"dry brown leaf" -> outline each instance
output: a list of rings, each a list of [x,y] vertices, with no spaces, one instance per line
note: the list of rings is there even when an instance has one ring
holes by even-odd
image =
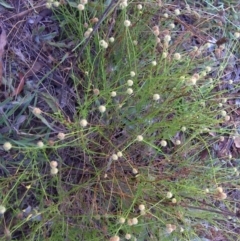
[[[2,59],[4,53],[4,49],[7,43],[7,37],[6,32],[1,24],[0,25],[0,86],[2,83],[3,68],[3,64]]]
[[[20,81],[18,86],[14,91],[12,94],[12,96],[18,95],[23,89],[25,82],[25,78],[23,74],[21,73],[19,73],[19,75]]]
[[[36,61],[35,61],[33,65],[27,72],[25,75],[25,78],[29,77],[36,74],[36,73],[40,71],[40,70],[43,66],[43,63]]]
[[[236,136],[234,139],[234,141],[236,148],[240,148],[240,136]]]

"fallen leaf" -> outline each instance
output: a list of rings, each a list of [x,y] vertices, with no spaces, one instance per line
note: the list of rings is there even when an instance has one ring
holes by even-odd
[[[1,24],[0,25],[0,86],[2,83],[3,69],[3,65],[2,58],[4,53],[4,49],[7,43],[7,36],[5,31]]]
[[[6,8],[8,9],[12,9],[15,7],[13,7],[5,1],[4,0],[0,0],[0,5],[1,5]]]
[[[18,95],[23,89],[25,82],[25,78],[23,74],[21,73],[19,73],[19,75],[20,81],[18,86],[14,91],[12,94],[12,96]]]
[[[236,148],[240,148],[240,136],[236,136],[234,139],[234,141]]]
[[[36,73],[40,71],[40,70],[43,66],[43,64],[41,62],[35,61],[33,65],[27,72],[25,75],[25,78],[29,77],[36,74]]]

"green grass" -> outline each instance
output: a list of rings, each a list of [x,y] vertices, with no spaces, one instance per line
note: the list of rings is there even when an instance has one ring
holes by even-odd
[[[112,11],[94,33],[80,56],[78,54],[84,44],[85,22],[92,28],[91,19],[99,17],[106,7],[103,3],[92,2],[84,6],[85,10],[80,12],[75,1],[71,1],[71,5],[64,5],[54,9],[55,20],[59,21],[61,35],[58,40],[59,44],[74,41],[74,51],[68,50],[71,56],[80,57],[78,61],[65,59],[56,67],[65,68],[71,66],[65,74],[70,77],[66,81],[74,93],[73,107],[68,110],[58,107],[55,96],[36,94],[34,106],[42,108],[42,114],[33,114],[33,109],[24,104],[21,114],[27,115],[27,121],[20,125],[19,134],[17,138],[9,130],[9,135],[3,138],[2,144],[8,140],[13,146],[1,161],[0,165],[3,175],[0,179],[0,202],[8,210],[1,217],[2,238],[11,237],[16,240],[114,240],[110,237],[119,236],[123,241],[126,234],[130,234],[133,240],[206,240],[222,237],[226,240],[237,240],[238,235],[234,228],[233,220],[239,224],[236,212],[238,204],[230,194],[239,188],[239,174],[236,162],[230,160],[228,151],[221,159],[214,150],[220,144],[220,136],[231,137],[236,134],[234,125],[224,117],[223,109],[230,116],[233,110],[229,103],[224,100],[229,97],[225,89],[220,89],[224,69],[229,63],[229,57],[239,46],[233,37],[227,42],[225,53],[221,59],[216,59],[214,50],[204,48],[204,44],[198,46],[201,52],[196,52],[188,30],[182,31],[176,16],[169,9],[167,4],[160,8],[152,1],[143,2],[143,9],[139,12],[136,2],[130,1],[128,7],[122,10],[118,8]],[[51,175],[50,162],[54,160],[58,162],[58,174]],[[159,25],[161,43],[157,44],[152,28]],[[11,117],[19,109],[5,113],[0,125],[7,124],[7,117]],[[109,46],[105,49],[100,46],[99,40],[105,40]],[[200,74],[196,84],[191,83],[193,74]],[[172,37],[168,45],[164,44],[164,38],[168,34]],[[222,187],[227,196],[223,198],[216,187]],[[131,21],[131,27],[125,27],[123,22],[127,19]],[[174,60],[174,53],[181,53],[181,60]],[[129,220],[137,218],[138,224],[129,225]],[[181,12],[194,19],[193,14],[181,9]],[[83,128],[80,122],[84,118],[89,124]],[[106,107],[106,111],[101,114],[98,108],[102,105]],[[57,137],[59,132],[64,133],[66,137],[61,140]],[[39,139],[44,143],[43,147],[36,146]],[[168,25],[175,22],[175,29],[169,29]],[[153,100],[154,94],[159,94],[160,100]],[[129,78],[133,81],[132,87],[127,84]],[[169,19],[162,16],[165,12],[169,13]],[[145,208],[144,212],[139,210],[141,203]],[[139,134],[144,138],[141,142],[137,139]],[[119,222],[120,218],[127,219],[123,224]],[[114,37],[115,41],[109,43],[109,37]],[[211,72],[206,72],[207,66],[211,66]],[[221,27],[214,25],[217,33]],[[112,156],[120,152],[122,157]],[[112,91],[116,92],[116,97],[111,96]],[[128,95],[129,87],[134,92]],[[43,84],[48,75],[41,80]],[[156,60],[156,66],[151,62]],[[131,71],[136,75],[131,77]],[[162,56],[167,52],[169,56]]]

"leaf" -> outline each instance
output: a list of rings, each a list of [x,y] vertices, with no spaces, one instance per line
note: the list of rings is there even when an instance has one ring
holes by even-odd
[[[12,9],[15,7],[13,7],[5,1],[4,0],[0,0],[0,5],[1,5],[6,8],[8,9]]]
[[[27,78],[31,76],[37,74],[35,73],[39,72],[43,65],[43,63],[36,61],[35,61],[33,65],[27,72],[25,75],[25,78]]]
[[[240,148],[240,136],[236,136],[234,139],[234,141],[236,148]]]
[[[54,113],[58,112],[59,108],[58,109],[58,104],[57,104],[58,102],[54,97],[47,93],[42,92],[41,94],[43,99],[45,100],[48,105],[53,111]]]
[[[23,89],[25,82],[25,78],[23,74],[21,73],[19,73],[20,82],[18,86],[14,91],[12,94],[12,96],[18,95]]]
[[[5,31],[3,27],[2,26],[1,24],[0,27],[0,86],[2,83],[3,67],[2,58],[4,53],[4,49],[7,43],[7,36]]]

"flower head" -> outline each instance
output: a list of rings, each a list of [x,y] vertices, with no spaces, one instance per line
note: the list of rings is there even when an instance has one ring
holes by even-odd
[[[118,153],[117,151],[117,156],[120,157],[124,156],[123,155],[121,151],[119,151]]]
[[[40,108],[34,107],[32,111],[33,114],[36,115],[41,115],[42,112]]]
[[[167,142],[164,140],[163,139],[160,143],[162,147],[163,147],[167,146]]]
[[[160,95],[158,94],[154,94],[153,96],[153,100],[157,101],[158,100],[160,99]]]
[[[153,61],[151,62],[153,66],[156,66],[157,64],[157,62],[155,61]]]
[[[58,165],[57,161],[51,161],[50,164],[51,169],[52,168],[56,168]]]
[[[6,207],[2,205],[0,205],[0,215],[4,214],[6,211]]]
[[[118,94],[114,91],[111,92],[111,97],[116,97],[117,95]]]
[[[181,14],[180,10],[179,9],[175,9],[174,12],[176,16],[177,14],[177,16]]]
[[[60,3],[61,2],[55,1],[53,3],[54,8],[55,7],[59,7]]]
[[[141,211],[145,210],[145,205],[144,204],[140,204],[138,207],[139,210]]]
[[[130,74],[131,77],[133,77],[137,74],[133,71],[131,71]]]
[[[166,197],[170,199],[171,197],[172,199],[173,195],[171,192],[167,192]]]
[[[137,7],[138,10],[141,10],[143,8],[141,4],[138,4]]]
[[[132,218],[132,223],[133,225],[137,225],[138,223],[138,219],[136,218]]]
[[[175,53],[173,56],[174,59],[176,60],[180,60],[181,58],[181,57],[180,53]]]
[[[128,27],[132,24],[131,23],[129,20],[125,20],[124,22],[124,26],[127,27]]]
[[[39,148],[43,148],[44,147],[44,143],[42,141],[38,141],[37,144],[37,145]]]
[[[127,94],[131,95],[133,93],[133,89],[132,88],[128,88],[126,92],[127,92]]]
[[[60,133],[59,132],[57,136],[59,140],[64,140],[65,138],[65,134],[61,132]]]
[[[87,120],[86,119],[82,119],[81,121],[80,119],[80,124],[82,127],[86,127],[88,124]]]
[[[125,236],[125,239],[130,240],[132,236],[130,236],[132,235],[127,233]]]
[[[121,224],[124,224],[126,220],[124,217],[120,217],[118,222]]]
[[[108,240],[111,241],[120,241],[120,237],[115,235],[115,236],[112,237]]]
[[[109,40],[109,42],[113,43],[115,41],[114,37],[110,37]]]
[[[142,135],[138,135],[136,139],[138,140],[136,141],[140,141],[138,142],[143,141],[143,136]]]
[[[83,4],[78,4],[78,6],[77,7],[79,11],[83,11],[85,8]]]
[[[9,142],[5,142],[3,145],[3,149],[6,151],[8,151],[12,148],[12,144]]]
[[[104,113],[106,111],[106,107],[104,105],[100,105],[99,108],[98,108],[101,113]]]
[[[164,42],[168,42],[167,43],[171,41],[171,36],[169,35],[165,35],[164,40]]]
[[[50,172],[52,176],[53,175],[56,175],[58,172],[58,168],[54,167],[52,167]]]
[[[112,160],[118,160],[118,155],[116,154],[114,154],[111,156]]]
[[[128,87],[129,86],[132,86],[133,85],[133,81],[129,79],[127,82]]]

